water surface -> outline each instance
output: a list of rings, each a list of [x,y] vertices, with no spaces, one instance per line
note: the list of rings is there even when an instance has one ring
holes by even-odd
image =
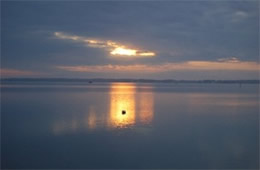
[[[64,84],[19,84],[1,85],[1,128],[2,168],[112,168],[224,168],[243,169],[259,168],[259,92],[258,85],[246,84],[240,86],[236,84],[188,84],[156,83],[152,84],[146,83],[122,83]]]

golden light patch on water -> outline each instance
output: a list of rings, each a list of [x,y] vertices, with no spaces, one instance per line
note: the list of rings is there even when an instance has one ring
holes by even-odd
[[[108,125],[114,127],[122,127],[134,124],[136,120],[135,121],[136,115],[136,104],[135,100],[136,86],[133,84],[117,83],[113,83],[110,88],[110,110],[108,120]],[[121,113],[125,110],[125,114]]]

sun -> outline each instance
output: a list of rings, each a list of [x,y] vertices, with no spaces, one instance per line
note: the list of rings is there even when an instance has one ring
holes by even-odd
[[[122,47],[118,47],[114,49],[109,53],[112,55],[124,55],[131,56],[135,56],[137,51],[133,49],[127,49]]]
[[[125,48],[124,46],[120,46],[118,47],[112,48],[110,52],[111,55],[118,56],[127,56],[142,57],[150,57],[155,56],[155,53],[153,52],[146,51],[142,51],[135,49]]]

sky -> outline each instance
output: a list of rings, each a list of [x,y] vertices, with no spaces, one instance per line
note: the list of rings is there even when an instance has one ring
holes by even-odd
[[[209,79],[259,79],[259,1],[250,0],[246,1],[224,1],[180,1],[173,1],[51,1],[1,1],[1,77],[21,77],[52,78],[56,77],[71,78],[127,78],[168,79],[194,80]]]

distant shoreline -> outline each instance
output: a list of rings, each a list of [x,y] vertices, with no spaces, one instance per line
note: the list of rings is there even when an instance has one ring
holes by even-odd
[[[1,84],[4,83],[26,82],[70,82],[89,83],[93,83],[97,82],[102,83],[119,82],[123,82],[142,83],[205,83],[210,84],[208,83],[223,84],[260,84],[260,80],[184,80],[166,79],[162,80],[150,79],[113,79],[97,78],[93,78],[89,79],[85,78],[1,78]]]

